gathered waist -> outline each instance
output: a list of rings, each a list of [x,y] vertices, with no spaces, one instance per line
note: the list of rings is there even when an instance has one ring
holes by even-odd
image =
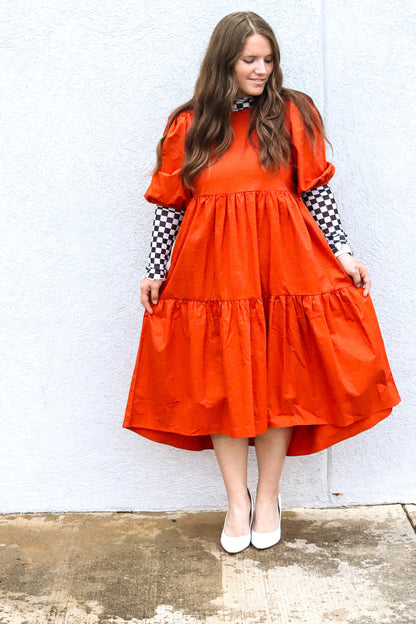
[[[299,197],[295,190],[287,188],[260,189],[254,189],[240,190],[232,192],[197,192],[192,195],[194,199],[206,197],[238,196],[240,195],[244,196],[248,194],[257,194],[255,195],[264,194],[279,194],[283,193]]]

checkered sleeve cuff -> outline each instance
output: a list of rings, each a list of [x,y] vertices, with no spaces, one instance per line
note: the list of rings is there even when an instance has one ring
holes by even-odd
[[[144,276],[150,279],[165,279],[167,272],[166,266],[170,257],[173,244],[175,240],[184,215],[184,211],[175,209],[170,207],[156,206],[151,241],[150,251],[147,263],[145,269],[146,272]]]
[[[350,246],[350,242],[346,233],[343,228],[335,199],[329,185],[326,184],[304,192],[301,194],[301,198],[304,203],[324,234],[331,249],[336,257],[344,253],[353,253]]]

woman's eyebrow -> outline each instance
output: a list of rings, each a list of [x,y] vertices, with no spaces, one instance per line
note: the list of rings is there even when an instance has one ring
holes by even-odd
[[[261,55],[243,54],[242,56],[245,58],[256,58]],[[273,53],[270,54],[266,55],[265,54],[265,58],[273,57]]]

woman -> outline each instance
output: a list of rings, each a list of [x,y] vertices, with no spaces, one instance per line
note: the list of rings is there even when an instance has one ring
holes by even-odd
[[[158,159],[145,199],[157,205],[146,277],[141,282],[141,302],[145,308],[139,348],[123,426],[151,440],[189,450],[215,449],[230,504],[220,539],[226,552],[240,552],[251,543],[259,549],[271,546],[280,540],[281,501],[279,483],[285,456],[312,454],[370,428],[387,416],[400,399],[392,376],[371,297],[368,269],[352,254],[329,183],[336,169],[325,157],[325,132],[321,116],[309,95],[283,87],[279,48],[271,27],[259,16],[250,12],[237,12],[222,18],[212,34],[192,99],[173,111],[157,148]],[[247,481],[248,445],[255,445],[259,469],[255,516]],[[166,275],[166,263],[175,240],[170,267]]]

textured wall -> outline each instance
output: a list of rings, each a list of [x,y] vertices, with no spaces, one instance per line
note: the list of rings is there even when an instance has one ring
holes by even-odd
[[[154,161],[154,148],[171,109],[189,97],[211,31],[222,15],[247,8],[239,3],[215,0],[196,9],[192,0],[150,2],[81,0],[65,3],[4,1],[1,5],[1,197],[3,226],[1,267],[1,463],[3,472],[0,511],[169,509],[224,507],[225,493],[213,451],[194,453],[154,444],[121,427],[144,312],[139,301],[139,286],[148,252],[154,207],[142,199]],[[258,1],[255,10],[271,23],[279,39],[286,85],[309,93],[322,111],[334,152],[327,155],[338,169],[332,185],[357,256],[367,263],[373,282],[372,292],[392,369],[403,400],[388,419],[369,431],[314,456],[287,459],[282,482],[286,506],[314,506],[415,500],[415,379],[414,279],[415,275],[413,197],[409,178],[416,166],[410,128],[415,115],[414,17],[411,0],[397,2],[292,0],[284,2]],[[250,452],[250,482],[256,479],[254,453]]]

